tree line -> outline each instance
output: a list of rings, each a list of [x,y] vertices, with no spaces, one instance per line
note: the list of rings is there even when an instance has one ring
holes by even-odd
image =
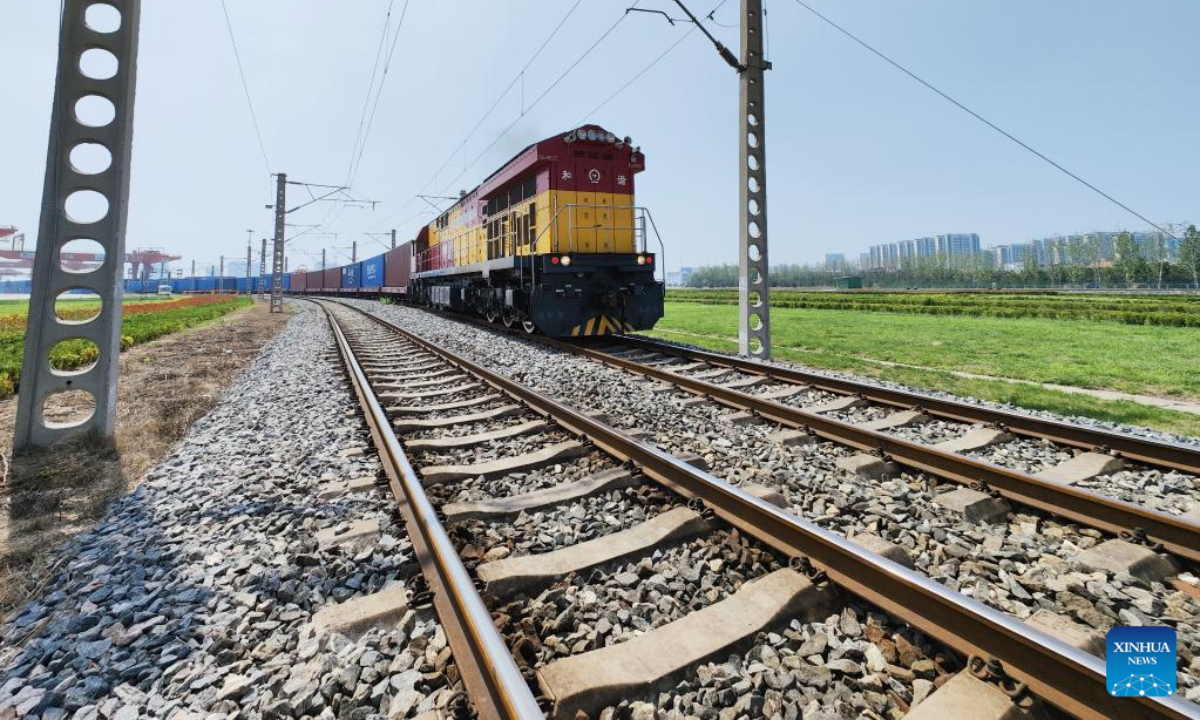
[[[1068,286],[1113,287],[1140,286],[1150,288],[1186,287],[1200,288],[1200,234],[1195,225],[1190,225],[1182,236],[1178,257],[1172,261],[1162,240],[1151,241],[1144,247],[1138,244],[1128,232],[1121,233],[1114,242],[1111,262],[1101,261],[1098,244],[1085,238],[1072,238],[1065,247],[1066,263],[1040,267],[1035,257],[1027,257],[1020,269],[1012,270],[991,267],[982,255],[965,258],[953,266],[940,257],[906,258],[898,270],[833,271],[797,264],[784,264],[771,267],[770,281],[771,287],[829,287],[845,275],[862,276],[864,287],[885,288],[933,287],[991,288]],[[734,264],[698,267],[687,278],[685,286],[697,288],[738,287],[738,268]]]

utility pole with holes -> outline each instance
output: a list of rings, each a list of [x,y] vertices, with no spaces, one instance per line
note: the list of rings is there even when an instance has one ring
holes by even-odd
[[[115,433],[126,230],[140,10],[140,0],[107,0],[104,6],[85,0],[63,0],[58,58],[37,249],[34,263],[14,439],[14,450],[47,445],[89,431],[108,439]],[[45,403],[51,395],[69,390],[90,393],[95,407],[90,417],[76,423],[56,423],[45,420]],[[59,320],[54,309],[58,295],[74,287],[96,292],[102,304],[100,313],[88,322],[69,325]],[[93,366],[78,372],[58,372],[50,366],[49,355],[54,346],[70,337],[93,341],[99,354]],[[86,274],[67,273],[58,260],[65,244],[78,237],[92,238],[103,247],[106,263]],[[108,166],[90,175],[79,171],[70,162],[71,151],[88,143],[102,145],[111,156]],[[116,65],[116,74],[106,80],[88,76],[79,63],[80,54],[89,49],[109,53]],[[107,98],[115,112],[111,118],[93,118],[77,114],[76,104],[83,99]]]
[[[286,205],[286,196],[287,176],[284,172],[277,175],[277,193],[275,201],[275,218],[270,313],[282,313],[282,284],[285,224],[287,210]]]
[[[266,288],[266,279],[265,275],[266,267],[267,239],[263,237],[261,244],[260,260],[258,284],[258,290],[259,300],[265,296]]]
[[[357,240],[352,241],[351,254],[351,264],[357,262]]]
[[[321,268],[323,272],[326,268],[326,249],[322,247],[321,256]]]
[[[247,290],[248,297],[252,294],[253,290],[251,283],[252,271],[251,273],[252,263],[252,240],[248,235],[247,248],[246,270]]]
[[[740,173],[739,312],[739,354],[764,359],[771,358],[769,304],[769,276],[767,226],[764,75],[770,64],[763,57],[763,23],[762,0],[741,0],[742,19],[741,33],[740,106]]]
[[[396,229],[391,229],[391,249],[396,249]]]
[[[740,355],[768,359],[771,355],[769,307],[769,276],[767,230],[764,75],[771,65],[763,56],[763,0],[741,0],[741,55],[740,59],[714,37],[681,0],[674,0],[691,22],[709,39],[725,62],[738,72],[740,84],[739,120],[739,222],[739,351]]]

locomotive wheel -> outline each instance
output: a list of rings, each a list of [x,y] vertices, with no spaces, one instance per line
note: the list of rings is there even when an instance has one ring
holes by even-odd
[[[485,316],[488,322],[493,324],[497,322],[498,314],[494,309],[490,308],[486,312]]]
[[[536,325],[531,321],[523,321],[522,326],[523,330],[528,334],[534,334],[536,331]]]
[[[502,317],[505,327],[511,329],[515,323],[515,319],[508,313],[504,313]]]

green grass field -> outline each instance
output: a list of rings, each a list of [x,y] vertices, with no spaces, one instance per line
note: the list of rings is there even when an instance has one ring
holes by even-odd
[[[892,312],[772,308],[772,337],[776,356],[819,368],[850,371],[872,377],[1061,413],[1153,427],[1189,435],[1200,435],[1200,416],[1124,401],[1110,401],[1028,385],[950,375],[951,370],[995,377],[1183,399],[1200,399],[1200,333],[1195,328],[1121,324],[1104,321],[911,314]],[[736,349],[737,307],[668,300],[666,316],[650,335],[727,351]],[[881,365],[878,361],[918,366],[914,368]]]
[[[1200,327],[1200,295],[1159,294],[1154,295],[1082,293],[986,292],[978,291],[941,292],[815,291],[784,288],[771,290],[772,308],[869,311],[910,314],[1012,318],[1038,318],[1056,320],[1083,320],[1138,325],[1160,325],[1170,327]],[[668,293],[668,300],[715,305],[736,305],[738,298],[736,289],[673,288]]]

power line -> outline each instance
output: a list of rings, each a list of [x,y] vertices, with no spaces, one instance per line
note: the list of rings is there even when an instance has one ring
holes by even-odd
[[[362,160],[382,95],[404,22],[409,4],[409,0],[405,1],[393,38],[392,44],[387,55],[375,100],[358,152],[358,156],[353,165],[348,185],[352,185]]]
[[[800,6],[859,45],[960,109],[1058,170],[1152,227],[1174,239],[1178,238],[1145,216],[1047,156],[941,90],[833,21],[801,0],[793,0]]]
[[[517,74],[513,78],[488,109],[478,120],[455,149],[451,152],[443,163],[418,192],[424,192],[427,188],[445,168],[458,154],[474,134],[491,115],[519,80],[523,83],[524,75],[581,4],[583,0],[577,0],[575,2]],[[522,115],[527,110],[522,102]]]
[[[695,25],[669,46],[665,50],[598,105],[582,117],[575,125],[582,124],[632,85],[674,50],[696,30]]]
[[[251,116],[257,140],[267,172],[271,173],[271,167],[259,125],[241,60],[225,0],[220,0],[239,74]]]
[[[442,164],[419,189],[418,193],[425,192],[441,173],[466,145],[474,134],[491,115],[515,85],[522,80],[524,75],[582,3],[582,0],[576,1],[549,34],[525,64],[496,99]],[[370,229],[373,230],[385,224],[406,208],[411,206],[416,200],[415,195]],[[523,109],[522,117],[532,106]],[[505,132],[513,126],[515,122],[506,127]],[[642,0],[635,0],[634,6],[638,5]]]
[[[524,118],[526,113],[536,107],[564,79],[629,16],[627,12],[622,15],[590,46],[555,79],[529,106],[527,110],[502,130],[484,150],[479,153],[470,163],[466,164],[461,172],[446,185],[447,189],[451,188],[460,178],[506,136],[509,131]]]
[[[361,141],[371,97],[375,87],[375,83],[383,56],[383,51],[389,29],[394,0],[389,0],[387,11],[376,54],[367,93],[365,97],[356,135],[352,149],[350,164],[347,171],[347,185],[349,183],[359,145]]]

